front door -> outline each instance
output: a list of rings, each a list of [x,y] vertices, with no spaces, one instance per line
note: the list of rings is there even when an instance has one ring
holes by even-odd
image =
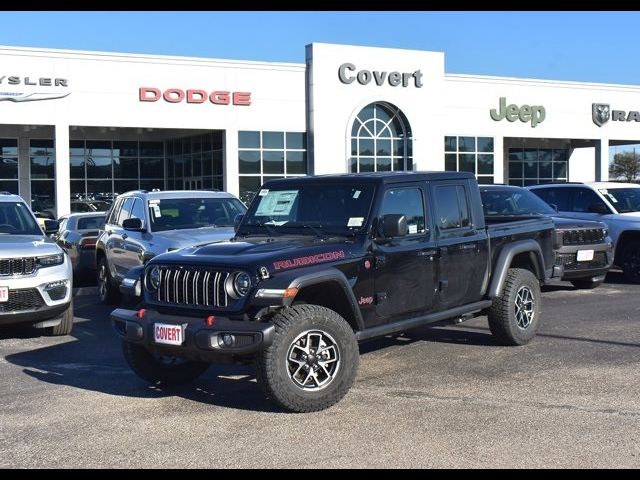
[[[386,214],[402,214],[407,218],[408,235],[390,239],[382,239],[375,244],[375,294],[376,312],[379,319],[384,323],[432,309],[434,304],[436,264],[437,262],[434,239],[425,214],[425,194],[423,184],[412,184],[404,186],[394,186],[389,188],[384,195],[380,219]]]
[[[203,185],[201,177],[187,177],[185,178],[184,179],[184,189],[187,190],[201,190]]]

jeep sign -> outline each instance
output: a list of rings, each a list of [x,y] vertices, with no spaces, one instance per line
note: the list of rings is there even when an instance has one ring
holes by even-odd
[[[495,109],[490,109],[490,115],[493,120],[498,121],[506,118],[508,122],[513,122],[519,119],[522,123],[530,122],[532,128],[534,128],[545,120],[546,116],[546,111],[544,106],[528,105],[523,105],[519,107],[515,104],[506,105],[506,97],[500,97],[499,102],[499,111]]]

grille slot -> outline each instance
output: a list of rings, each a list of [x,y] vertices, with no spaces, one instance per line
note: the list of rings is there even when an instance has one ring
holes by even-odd
[[[596,229],[580,229],[563,231],[563,245],[585,245],[590,244],[603,243],[605,239],[604,230],[600,228]]]
[[[45,303],[37,289],[20,289],[18,290],[9,290],[9,296],[7,302],[0,303],[0,313],[16,312],[34,310],[41,308]]]
[[[0,276],[30,275],[36,270],[36,259],[33,257],[27,257],[25,258],[0,259]]]
[[[558,263],[564,266],[565,270],[576,270],[600,268],[607,266],[606,252],[595,252],[593,260],[589,261],[583,261],[577,262],[577,253],[562,253],[557,255],[557,263]]]
[[[230,274],[229,272],[198,268],[160,267],[160,281],[156,296],[157,301],[170,304],[216,307],[228,307],[229,298],[225,288],[225,284]]]

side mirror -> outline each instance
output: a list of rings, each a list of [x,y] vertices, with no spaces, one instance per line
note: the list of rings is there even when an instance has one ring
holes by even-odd
[[[236,232],[238,228],[244,217],[244,214],[238,214],[234,219],[234,229]]]
[[[401,214],[388,214],[383,216],[382,221],[382,228],[383,234],[386,238],[390,238],[402,236],[406,236],[408,234],[408,230],[407,221],[405,216]]]
[[[47,235],[51,235],[57,233],[59,229],[59,222],[58,222],[54,220],[45,219],[44,222],[44,233]]]
[[[603,214],[607,214],[610,213],[607,207],[603,204],[598,202],[591,203],[588,207],[587,211],[591,213]]]
[[[559,212],[559,209],[557,205],[555,204],[549,204],[551,208],[552,208],[557,212]]]
[[[130,218],[123,221],[123,227],[125,230],[132,231],[143,231],[144,229],[143,230],[142,220],[138,218]]]

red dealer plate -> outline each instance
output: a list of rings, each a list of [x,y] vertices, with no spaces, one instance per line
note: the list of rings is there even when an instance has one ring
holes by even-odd
[[[178,325],[164,324],[160,323],[156,323],[154,326],[154,339],[156,343],[166,344],[173,345],[182,345],[183,341],[183,330],[182,326]]]
[[[8,296],[9,291],[8,287],[0,287],[0,303],[7,302],[9,294]]]

